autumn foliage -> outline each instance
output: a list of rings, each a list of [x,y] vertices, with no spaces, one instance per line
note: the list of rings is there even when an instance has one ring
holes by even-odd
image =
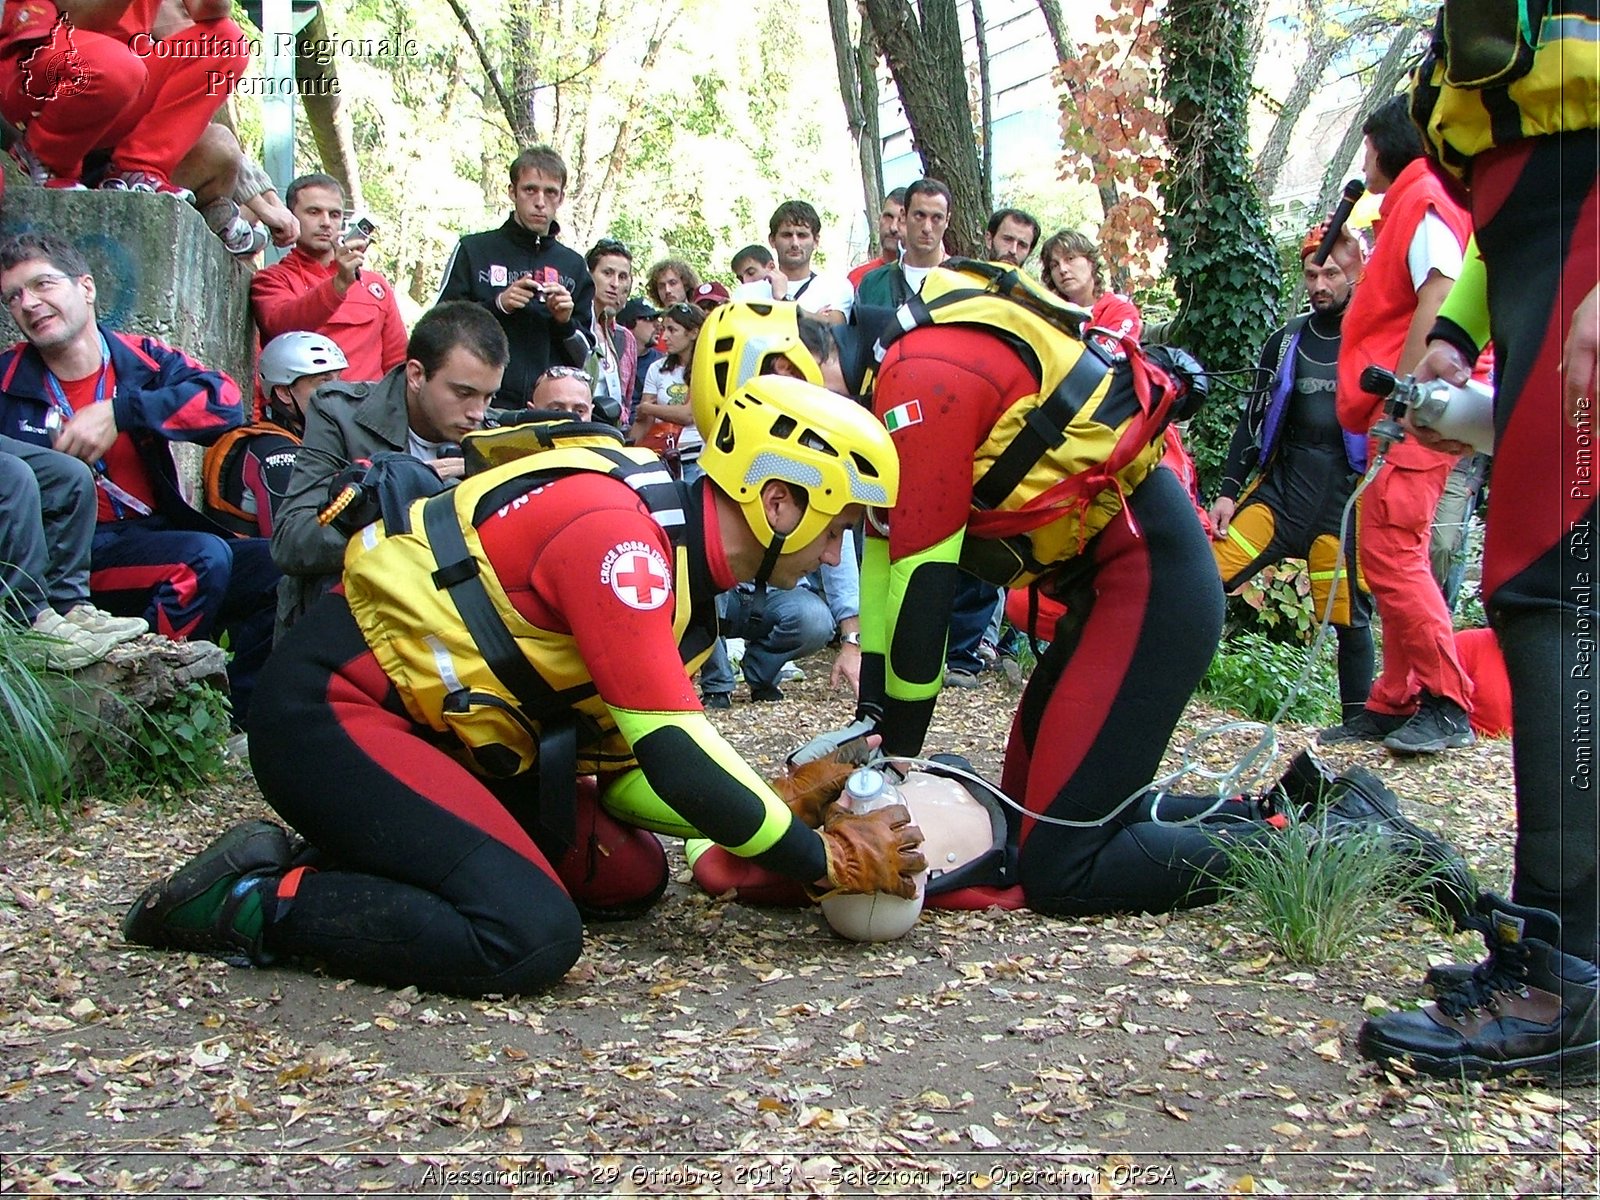
[[[1105,195],[1116,195],[1097,236],[1106,262],[1126,268],[1129,287],[1144,287],[1156,281],[1156,256],[1164,245],[1153,195],[1157,177],[1166,163],[1163,123],[1164,109],[1158,98],[1160,49],[1158,33],[1162,12],[1161,0],[1106,0],[1109,14],[1095,17],[1097,41],[1078,44],[1076,58],[1068,58],[1058,66],[1063,89],[1061,124],[1065,152],[1059,177],[1093,184]]]

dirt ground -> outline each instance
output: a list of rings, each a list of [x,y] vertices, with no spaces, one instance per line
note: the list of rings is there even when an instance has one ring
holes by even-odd
[[[1415,997],[1428,963],[1479,957],[1472,938],[1448,939],[1408,912],[1335,965],[1312,969],[1288,962],[1229,904],[1170,917],[1061,920],[1024,912],[928,913],[903,940],[865,947],[834,938],[815,910],[760,910],[703,896],[680,876],[647,919],[591,927],[584,958],[550,995],[470,1002],[285,969],[254,970],[123,946],[117,928],[131,898],[234,820],[266,811],[243,770],[178,809],[92,806],[68,832],[10,828],[0,846],[0,1193],[94,1195],[1148,1195],[1595,1195],[1600,1113],[1596,1090],[1424,1083],[1378,1073],[1353,1052],[1362,1010]],[[1420,822],[1449,833],[1491,884],[1505,885],[1510,845],[1509,745],[1485,742],[1435,761],[1403,765],[1368,747],[1342,755],[1384,773]],[[819,657],[783,702],[711,714],[738,747],[765,764],[847,715]],[[974,692],[945,692],[928,749],[965,753],[994,777],[1016,694],[994,675]],[[1220,719],[1196,705],[1190,727]]]

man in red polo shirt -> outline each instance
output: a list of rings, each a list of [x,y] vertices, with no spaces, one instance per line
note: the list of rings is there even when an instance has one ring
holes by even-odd
[[[389,281],[364,263],[368,240],[359,236],[344,237],[345,197],[340,183],[328,174],[304,174],[290,184],[285,200],[301,226],[296,246],[282,261],[255,274],[250,285],[251,303],[263,343],[291,331],[317,332],[336,343],[349,363],[342,377],[348,381],[376,381],[406,359],[407,332]]]

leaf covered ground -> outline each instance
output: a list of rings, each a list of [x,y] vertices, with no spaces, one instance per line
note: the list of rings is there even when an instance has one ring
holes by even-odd
[[[703,896],[680,876],[647,919],[590,927],[584,958],[550,995],[475,1002],[379,988],[294,969],[243,970],[194,956],[148,952],[122,945],[117,926],[131,898],[234,820],[268,813],[243,769],[177,808],[88,806],[68,831],[5,830],[0,880],[0,1193],[98,1195],[560,1194],[857,1195],[1595,1195],[1600,1116],[1595,1089],[1440,1084],[1382,1074],[1354,1055],[1362,1009],[1416,997],[1427,964],[1479,957],[1472,938],[1449,939],[1409,912],[1335,964],[1313,969],[1288,962],[1229,905],[1170,916],[1064,920],[1024,912],[928,913],[905,939],[866,947],[835,939],[815,911],[756,909]],[[1454,838],[1491,885],[1506,885],[1512,824],[1509,744],[1486,743],[1410,765],[1367,747],[1337,757],[1377,768],[1405,799],[1411,817]],[[749,757],[771,767],[796,743],[848,715],[819,658],[780,704],[736,706],[711,717]],[[1016,694],[995,674],[975,691],[944,693],[928,749],[960,752],[995,777]],[[1222,718],[1196,704],[1189,730]]]

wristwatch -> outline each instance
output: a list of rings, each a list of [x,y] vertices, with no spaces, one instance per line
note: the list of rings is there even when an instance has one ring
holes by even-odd
[[[840,633],[839,640],[842,645],[851,645],[859,647],[861,643],[861,634],[856,630],[855,632]]]

